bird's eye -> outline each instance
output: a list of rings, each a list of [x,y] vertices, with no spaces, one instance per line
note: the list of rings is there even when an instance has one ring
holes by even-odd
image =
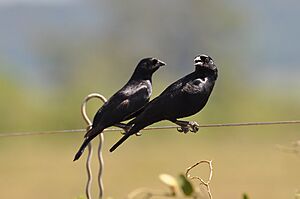
[[[193,82],[194,85],[199,85],[201,83],[201,79],[195,79]]]
[[[208,56],[205,60],[206,63],[209,63],[211,60]]]
[[[155,65],[157,64],[158,60],[157,59],[153,59],[152,64]]]

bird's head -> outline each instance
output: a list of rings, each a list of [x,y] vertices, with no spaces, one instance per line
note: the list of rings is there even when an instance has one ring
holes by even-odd
[[[142,75],[151,75],[162,66],[167,65],[164,62],[156,58],[143,58],[138,64],[135,72],[136,72]]]
[[[213,59],[211,57],[204,54],[203,54],[196,56],[194,60],[195,71],[196,70],[208,69],[213,71],[217,71],[217,68],[213,61]]]

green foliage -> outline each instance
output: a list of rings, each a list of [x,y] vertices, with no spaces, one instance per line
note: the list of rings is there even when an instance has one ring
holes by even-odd
[[[242,195],[242,199],[250,199],[247,193],[245,193]]]
[[[194,192],[194,188],[190,181],[187,179],[185,175],[181,174],[178,177],[178,181],[179,185],[181,188],[181,189],[185,196],[191,196]]]
[[[161,174],[159,177],[161,181],[169,187],[171,191],[171,194],[175,196],[181,195],[182,192],[185,196],[191,196],[196,193],[192,183],[187,179],[185,175],[181,174],[176,178],[168,174]]]

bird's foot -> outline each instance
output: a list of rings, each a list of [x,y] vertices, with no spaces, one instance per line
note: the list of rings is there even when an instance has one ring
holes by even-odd
[[[182,125],[176,129],[178,130],[176,131],[181,132],[185,133],[185,134],[189,132],[189,125]]]
[[[121,131],[121,134],[124,135],[130,130],[132,126],[123,124],[121,126],[120,124],[117,126],[123,129],[123,131]]]
[[[193,121],[192,121],[190,122],[189,123],[190,131],[194,133],[198,132],[199,128],[199,124],[197,122]]]
[[[192,122],[188,122],[188,124],[184,125],[179,125],[181,126],[176,129],[180,132],[186,133],[185,134],[189,132],[190,131],[194,133],[195,133],[199,130],[199,126],[197,122],[191,121]]]

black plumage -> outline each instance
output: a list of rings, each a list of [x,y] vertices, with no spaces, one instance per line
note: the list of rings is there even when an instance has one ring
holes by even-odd
[[[131,125],[131,129],[109,150],[112,152],[130,136],[138,132],[145,127],[157,122],[164,120],[168,120],[179,125],[182,131],[186,133],[190,130],[194,132],[198,130],[198,125],[196,122],[180,121],[176,119],[193,115],[200,111],[206,104],[212,91],[218,75],[217,68],[211,57],[201,54],[194,59],[195,71],[180,79],[169,86],[157,97],[146,105],[144,111],[127,124]]]
[[[161,66],[165,65],[165,63],[155,58],[143,58],[138,64],[134,72],[128,82],[107,101],[98,111],[94,117],[92,128],[86,133],[84,141],[79,150],[75,156],[74,161],[80,158],[84,150],[90,141],[99,134],[106,128],[112,126],[118,126],[126,130],[127,126],[119,122],[121,122],[133,118],[149,101],[152,91],[152,74]]]

